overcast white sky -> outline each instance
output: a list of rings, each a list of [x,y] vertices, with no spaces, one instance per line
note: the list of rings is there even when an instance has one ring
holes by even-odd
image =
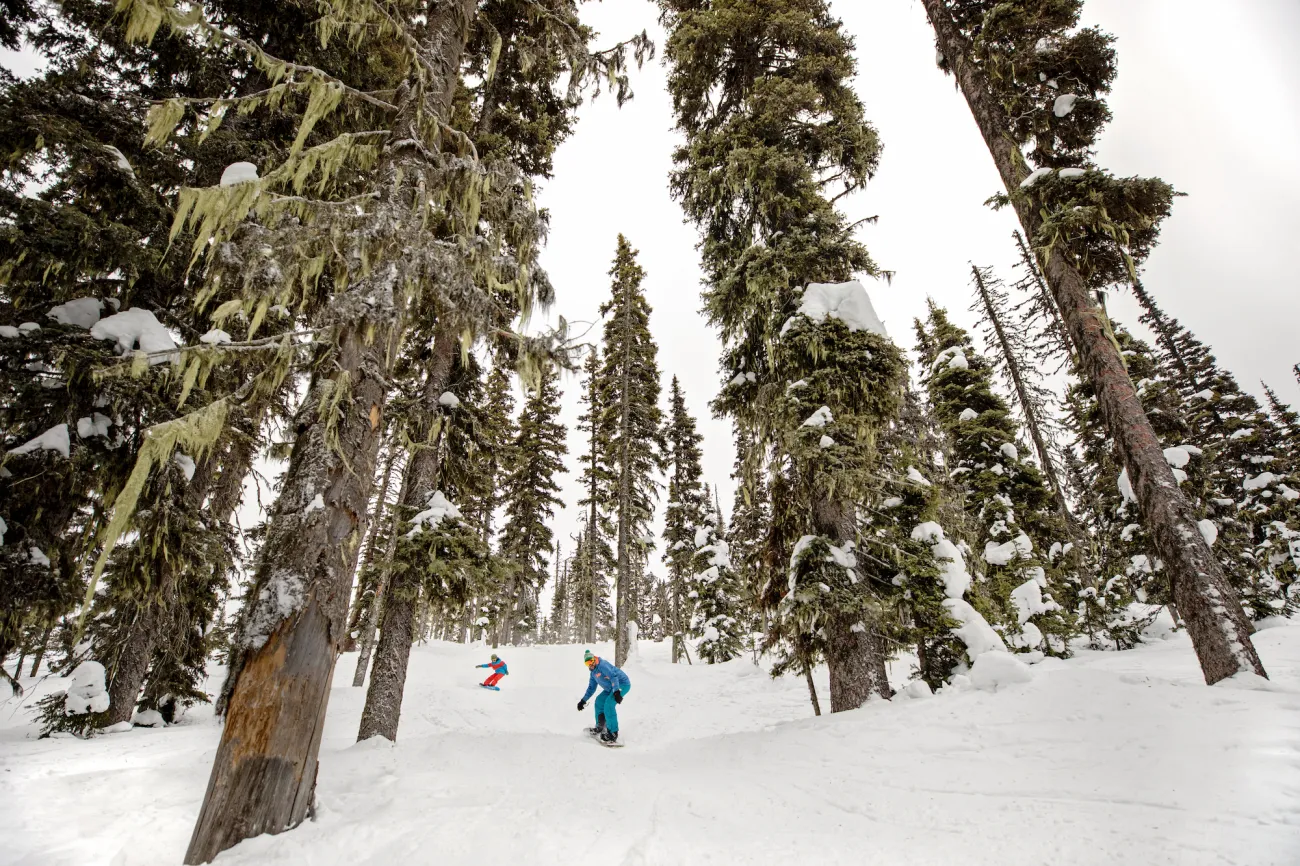
[[[1252,391],[1265,378],[1288,399],[1300,403],[1290,365],[1299,361],[1300,298],[1290,260],[1300,232],[1300,21],[1300,4],[1290,0],[1088,0],[1085,20],[1117,35],[1121,71],[1110,103],[1116,118],[1100,143],[1099,162],[1118,174],[1160,175],[1189,196],[1178,200],[1144,280],[1163,306],[1213,346],[1220,360]],[[963,99],[935,65],[932,35],[918,0],[830,0],[857,45],[857,90],[885,145],[879,173],[867,190],[849,203],[852,217],[879,214],[880,222],[860,234],[880,266],[895,272],[895,280],[867,285],[878,311],[894,338],[911,347],[911,323],[931,295],[969,327],[968,262],[994,265],[1010,273],[1014,219],[981,205],[1000,183]],[[609,292],[607,273],[619,231],[640,250],[663,378],[678,375],[704,435],[706,479],[722,489],[724,510],[731,510],[731,424],[711,417],[708,406],[718,387],[718,340],[698,313],[700,284],[695,229],[686,225],[666,186],[675,135],[663,64],[657,60],[632,76],[637,97],[620,110],[607,96],[583,107],[575,134],[557,154],[555,175],[539,196],[552,215],[552,233],[542,260],[557,288],[556,316],[590,321]],[[601,46],[646,28],[663,48],[655,5],[647,0],[585,3],[583,17],[602,34]],[[581,447],[576,430],[578,379],[565,381],[564,420],[572,427],[571,452]],[[575,506],[561,514],[556,528],[567,549],[581,519]],[[1134,303],[1124,294],[1111,304],[1117,319],[1135,323]],[[566,502],[579,499],[575,476],[565,480]]]

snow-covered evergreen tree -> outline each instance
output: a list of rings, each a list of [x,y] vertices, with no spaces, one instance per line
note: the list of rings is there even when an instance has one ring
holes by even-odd
[[[1160,373],[1180,398],[1176,413],[1187,430],[1184,440],[1168,444],[1194,454],[1205,468],[1199,491],[1200,528],[1253,620],[1283,613],[1289,617],[1300,605],[1300,597],[1291,591],[1297,575],[1297,560],[1291,553],[1293,543],[1300,539],[1300,469],[1290,455],[1286,435],[1253,396],[1241,389],[1232,374],[1220,366],[1210,349],[1177,320],[1167,315],[1139,281],[1132,287],[1143,309],[1142,321],[1158,336]],[[1183,460],[1182,453],[1166,450],[1177,460]]]
[[[1055,498],[1037,468],[1020,455],[1024,446],[1006,402],[992,390],[992,370],[987,361],[976,353],[967,333],[949,320],[944,310],[931,303],[927,322],[916,322],[923,379],[934,413],[952,441],[951,475],[961,487],[974,530],[971,542],[983,563],[972,596],[974,605],[1011,645],[1027,650],[1066,654],[1073,626],[1057,599],[1068,591],[1048,553],[1071,541]]]
[[[596,429],[602,440],[611,492],[610,506],[617,522],[616,636],[615,663],[620,665],[627,657],[625,624],[638,616],[634,544],[647,533],[658,494],[657,474],[662,470],[666,445],[663,438],[657,347],[649,331],[650,308],[641,285],[645,275],[628,240],[620,233],[612,270],[612,297],[600,309],[605,318],[603,341],[603,364],[596,378],[597,397],[600,413]]]
[[[691,544],[694,552],[694,573],[687,583],[687,595],[693,606],[690,634],[695,640],[699,657],[709,663],[725,662],[740,655],[744,647],[745,625],[742,610],[743,592],[739,578],[733,567],[725,523],[714,503],[706,501],[700,523],[696,526]]]
[[[517,644],[536,629],[537,601],[548,577],[550,556],[554,546],[554,535],[549,523],[561,501],[557,476],[564,471],[563,458],[567,451],[564,425],[559,423],[560,397],[557,370],[543,370],[539,386],[528,396],[518,422],[518,431],[513,446],[514,461],[503,483],[502,492],[507,518],[501,534],[500,554],[511,568],[502,603],[506,612],[502,622],[501,641]]]
[[[874,435],[897,410],[904,377],[901,355],[887,338],[856,275],[878,272],[835,201],[865,184],[879,157],[879,141],[849,83],[854,71],[852,44],[822,0],[758,0],[701,4],[688,0],[661,0],[668,37],[669,82],[678,126],[687,140],[677,153],[671,188],[701,232],[706,312],[722,336],[725,386],[715,405],[755,441],[748,455],[769,475],[774,510],[771,529],[773,561],[782,561],[785,580],[777,574],[761,596],[782,598],[768,623],[790,641],[820,641],[830,666],[832,710],[857,709],[873,694],[888,696],[881,605],[854,569],[858,529],[857,503],[873,488]]]
[[[695,555],[695,530],[702,522],[707,504],[702,486],[701,449],[702,436],[697,432],[695,419],[688,412],[678,379],[675,375],[671,380],[669,417],[665,437],[668,448],[668,492],[664,536],[664,559],[668,567],[668,591],[671,601],[668,629],[673,637],[672,659],[675,664],[681,659],[683,634],[693,619],[694,604],[689,595],[688,580],[693,574]]]
[[[1113,39],[1095,28],[1079,27],[1083,0],[1030,0],[1013,8],[994,0],[921,0],[936,37],[938,66],[953,74],[994,161],[1005,191],[994,203],[1012,206],[1031,245],[1078,357],[1080,377],[1091,386],[1130,478],[1144,523],[1164,561],[1207,684],[1245,671],[1266,674],[1251,643],[1249,622],[1233,599],[1234,591],[1210,547],[1196,530],[1198,520],[1193,504],[1181,493],[1133,388],[1096,293],[1114,284],[1132,282],[1156,241],[1161,221],[1168,215],[1174,195],[1172,187],[1157,178],[1117,178],[1098,168],[1091,159],[1099,131],[1110,116],[1105,100],[1116,71]]]

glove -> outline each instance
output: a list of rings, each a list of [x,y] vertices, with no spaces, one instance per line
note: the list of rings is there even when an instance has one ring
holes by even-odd
[[[613,693],[613,697],[617,705],[622,703],[623,698],[621,690],[617,690]]]
[[[580,700],[577,704],[577,710],[582,712],[585,708],[586,704],[586,700]]]

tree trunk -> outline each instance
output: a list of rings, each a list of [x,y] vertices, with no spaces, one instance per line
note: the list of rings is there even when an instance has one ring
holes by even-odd
[[[392,566],[398,540],[398,532],[401,512],[399,506],[395,504],[389,516],[390,533],[385,554],[385,559],[380,571],[375,590],[360,637],[360,650],[352,684],[356,688],[363,687],[375,644],[375,639],[385,595],[392,570]],[[398,499],[399,504],[403,500],[408,486],[409,474],[404,467],[402,487]]]
[[[41,663],[47,650],[54,626],[53,621],[47,625],[33,662],[29,676],[36,677]]]
[[[815,716],[819,717],[821,713],[819,701],[814,682],[810,666],[806,658],[802,660],[802,668],[808,689]]]
[[[187,864],[205,863],[241,840],[264,832],[277,833],[301,823],[311,810],[320,734],[336,655],[346,629],[352,573],[364,529],[387,384],[400,310],[379,319],[343,324],[334,355],[316,367],[340,378],[317,378],[295,420],[297,431],[292,455],[271,522],[236,647],[231,648],[231,670],[224,688],[228,713],[208,789],[185,860]],[[333,389],[346,383],[348,394],[334,420],[322,417]],[[358,285],[349,294],[385,294],[396,300],[390,288]],[[287,617],[281,606],[287,598],[298,603]],[[325,507],[310,507],[319,494]]]
[[[1096,397],[1108,433],[1116,442],[1134,490],[1142,519],[1170,576],[1174,598],[1190,633],[1206,682],[1211,684],[1244,671],[1267,676],[1250,639],[1250,626],[1215,557],[1198,530],[1194,510],[1179,489],[1118,352],[1080,273],[1066,258],[1059,244],[1047,251],[1043,272],[1066,326],[1080,352],[1081,368]],[[1029,173],[1011,134],[1004,108],[994,99],[983,72],[969,58],[970,47],[951,19],[945,0],[922,0],[935,32],[940,52],[948,59],[1028,237],[1035,238],[1043,218],[1020,190],[1020,183]]]
[[[99,726],[104,727],[130,721],[134,713],[135,706],[149,669],[156,637],[163,624],[163,600],[151,600],[136,604],[136,618],[128,628],[128,634],[112,669],[108,685],[110,707],[104,714]]]
[[[624,338],[620,390],[621,408],[619,430],[621,448],[618,501],[619,516],[618,531],[618,572],[616,594],[615,665],[620,666],[625,663],[629,650],[626,630],[630,605],[636,597],[629,584],[631,577],[630,551],[631,489],[630,451],[631,349],[632,316],[631,309],[631,280],[625,279],[623,298]]]
[[[825,636],[825,654],[830,674],[831,713],[855,709],[864,704],[873,692],[887,699],[893,697],[885,671],[884,647],[873,618],[869,616],[850,616],[833,612],[824,622]],[[819,535],[828,538],[841,547],[855,538],[851,505],[820,494],[812,505],[813,524]]]
[[[1064,494],[1064,488],[1056,471],[1055,464],[1041,429],[1040,419],[1028,392],[1018,360],[1012,350],[979,268],[972,265],[972,270],[980,297],[993,328],[1013,382],[1017,398],[1024,412],[1027,427],[1044,472],[1047,477],[1063,519],[1073,528],[1074,520]]]
[[[383,613],[380,639],[375,654],[374,667],[358,734],[358,741],[378,735],[394,741],[398,728],[407,667],[414,637],[418,585],[407,568],[391,576]],[[433,434],[432,426],[439,398],[449,384],[458,343],[458,332],[450,318],[444,318],[435,329],[432,356],[421,401],[428,420],[409,459],[403,490],[394,517],[394,545],[401,525],[401,515],[414,515],[425,507],[435,488],[441,467],[439,442],[441,433]],[[390,574],[393,565],[390,555]]]
[[[406,675],[411,648],[414,638],[416,594],[415,588],[407,576],[410,572],[401,572],[391,583],[385,604],[373,670],[358,733],[358,742],[377,735],[395,742],[399,722]]]

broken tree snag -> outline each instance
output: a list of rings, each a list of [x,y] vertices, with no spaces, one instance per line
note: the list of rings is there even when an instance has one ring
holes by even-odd
[[[246,662],[234,692],[203,805],[184,863],[206,864],[224,850],[245,839],[266,833],[278,833],[302,823],[312,809],[320,740],[335,660],[326,616],[314,598],[309,600],[298,618],[285,620]]]

